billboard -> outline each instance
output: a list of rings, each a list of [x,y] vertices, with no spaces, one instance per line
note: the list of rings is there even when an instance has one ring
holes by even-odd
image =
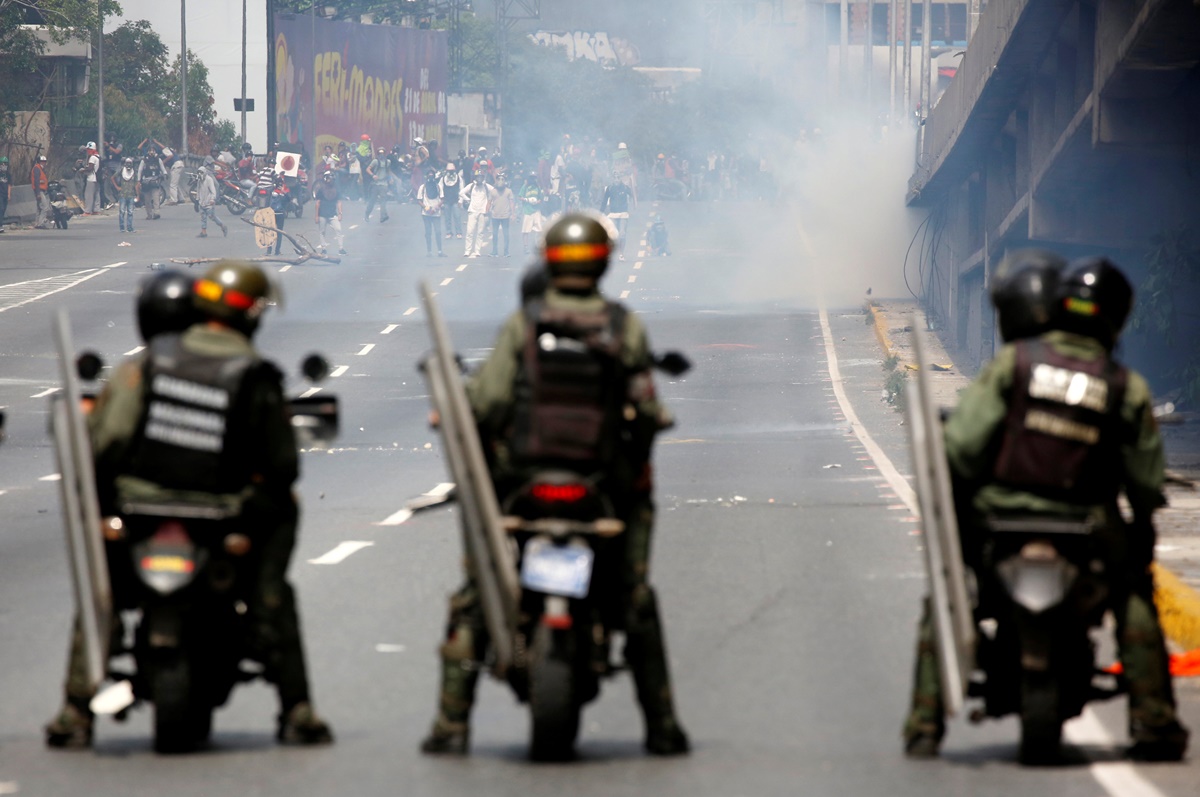
[[[274,19],[273,57],[268,67],[274,70],[274,140],[286,147],[319,153],[326,144],[336,147],[339,140],[356,147],[363,133],[370,136],[375,146],[390,149],[395,143],[408,150],[414,137],[445,141],[446,97],[449,73],[447,32],[392,26],[315,20],[307,16],[277,14]]]

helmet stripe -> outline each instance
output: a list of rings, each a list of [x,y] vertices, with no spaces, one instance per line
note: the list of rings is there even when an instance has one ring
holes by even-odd
[[[545,254],[547,261],[559,263],[568,262],[580,262],[606,259],[610,253],[610,246],[606,243],[599,244],[583,243],[573,243],[547,247]]]

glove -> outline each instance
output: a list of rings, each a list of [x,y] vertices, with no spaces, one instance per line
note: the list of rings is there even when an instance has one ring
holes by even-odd
[[[193,202],[194,212],[199,213],[200,207],[198,200],[194,200]]]

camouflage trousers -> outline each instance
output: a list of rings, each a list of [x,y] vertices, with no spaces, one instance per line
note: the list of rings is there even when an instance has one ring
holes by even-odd
[[[1152,583],[1132,591],[1116,602],[1114,610],[1117,627],[1118,654],[1129,686],[1128,716],[1131,735],[1139,729],[1161,727],[1176,720],[1176,705],[1164,637],[1152,597]],[[927,597],[918,626],[917,650],[911,706],[903,731],[906,739],[918,733],[931,733],[940,739],[944,731],[944,709],[933,624]]]
[[[299,619],[294,590],[285,576],[296,541],[298,514],[293,505],[277,522],[274,532],[264,538],[258,577],[250,612],[253,624],[253,639],[254,653],[264,666],[264,677],[277,687],[282,712],[286,714],[296,704],[309,701],[309,687]],[[93,694],[88,681],[86,660],[80,623],[77,615],[74,621],[69,653],[65,689],[67,701],[82,709],[86,707]],[[119,616],[112,619],[112,645],[119,644],[123,631]]]
[[[626,544],[622,566],[622,597],[626,643],[624,656],[634,680],[637,698],[648,723],[675,717],[665,642],[655,592],[648,582],[649,557],[655,509],[651,500],[637,502],[631,511],[624,536]],[[446,638],[439,650],[442,661],[441,691],[439,701],[439,724],[452,726],[467,724],[474,701],[478,678],[488,645],[488,637],[478,590],[469,576],[467,582],[451,596]]]

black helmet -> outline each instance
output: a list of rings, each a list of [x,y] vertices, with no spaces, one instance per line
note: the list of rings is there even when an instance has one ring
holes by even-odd
[[[1001,336],[1007,342],[1037,336],[1048,330],[1054,317],[1061,274],[1066,265],[1066,260],[1053,252],[1037,249],[1020,249],[1007,254],[991,278],[990,297],[997,313]]]
[[[1064,272],[1058,294],[1059,300],[1057,326],[1062,329],[1095,338],[1110,349],[1114,346],[1132,307],[1133,289],[1127,278],[1111,261],[1103,257],[1088,257],[1071,262]]]
[[[524,304],[533,299],[542,297],[549,285],[549,275],[545,264],[536,261],[525,269],[520,282],[519,293],[521,303]]]
[[[241,148],[244,153],[252,152],[252,146],[248,142],[244,142]]]
[[[195,308],[205,317],[217,321],[240,331],[248,336],[253,334],[263,312],[275,296],[271,283],[261,269],[246,261],[227,259],[216,262],[193,286],[193,300]]]
[[[557,220],[546,232],[543,241],[543,254],[552,284],[556,287],[570,289],[593,288],[607,268],[614,240],[605,224],[596,216],[585,213],[570,213]]]
[[[170,270],[157,273],[143,280],[140,286],[136,301],[136,313],[139,332],[144,342],[148,342],[157,335],[169,332],[181,332],[200,319],[193,303],[192,290],[193,278],[181,271]]]

